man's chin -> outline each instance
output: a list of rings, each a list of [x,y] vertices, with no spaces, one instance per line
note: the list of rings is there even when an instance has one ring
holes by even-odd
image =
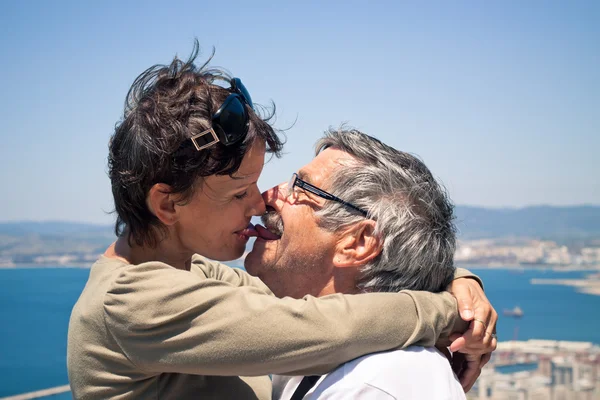
[[[255,250],[253,250],[247,254],[244,260],[244,267],[247,272],[251,275],[256,276],[259,270],[260,266],[260,262],[261,258],[257,255]]]
[[[269,263],[268,257],[266,257],[266,249],[262,246],[255,244],[253,248],[246,256],[244,260],[244,267],[248,273],[254,276],[258,276],[264,269]]]
[[[274,264],[276,258],[278,253],[279,245],[280,240],[269,240],[261,237],[257,237],[250,252],[245,256],[244,266],[247,272],[256,277],[270,265]]]

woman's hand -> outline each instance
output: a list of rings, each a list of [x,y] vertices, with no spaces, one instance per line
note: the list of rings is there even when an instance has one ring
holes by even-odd
[[[454,279],[448,290],[456,297],[461,318],[466,321],[471,321],[469,328],[463,333],[455,333],[450,336],[451,343],[450,350],[454,353],[459,352],[465,355],[456,354],[453,360],[453,367],[466,393],[471,388],[478,377],[483,367],[489,360],[491,356],[491,352],[495,350],[497,345],[496,326],[498,315],[485,295],[482,288],[476,280],[469,278]]]

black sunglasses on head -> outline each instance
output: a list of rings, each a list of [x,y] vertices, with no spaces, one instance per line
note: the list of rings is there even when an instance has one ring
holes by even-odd
[[[249,121],[249,116],[245,106],[246,105],[253,109],[253,103],[250,94],[239,78],[232,78],[231,83],[230,94],[212,117],[212,127],[195,135],[190,138],[198,152],[220,142],[227,146],[236,143],[245,137],[248,131]]]

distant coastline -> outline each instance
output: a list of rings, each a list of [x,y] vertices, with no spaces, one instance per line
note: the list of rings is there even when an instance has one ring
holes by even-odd
[[[88,261],[77,262],[71,263],[11,263],[0,263],[0,270],[5,269],[40,269],[47,268],[70,269],[68,268],[77,269],[88,269],[92,267],[96,260],[101,255],[99,255],[92,260]],[[244,259],[247,254],[247,251],[241,258],[224,263],[235,268],[243,267],[244,263]]]
[[[5,269],[34,269],[49,268],[72,269],[87,269],[91,268],[93,262],[88,265],[76,264],[63,264],[49,265],[47,264],[15,263],[12,264],[0,264],[0,270]]]
[[[499,269],[516,271],[520,272],[529,271],[549,271],[561,273],[576,272],[589,272],[590,274],[586,278],[576,279],[531,279],[530,283],[534,285],[557,285],[574,287],[578,293],[600,296],[600,265],[583,266],[575,265],[567,266],[543,265],[529,265],[527,266],[519,265],[497,266],[499,265],[487,266],[479,266],[467,264],[463,264],[459,267],[474,269]]]
[[[456,267],[468,269],[482,269],[503,270],[524,271],[542,271],[565,272],[596,272],[600,273],[600,265],[575,265],[559,266],[551,264],[533,264],[529,265],[515,264],[499,264],[495,263],[491,264],[456,263]],[[12,262],[4,263],[0,263],[0,269],[8,269],[25,268],[29,269],[42,268],[91,268],[95,261],[100,255],[94,258],[86,261],[67,263],[55,263],[49,262],[41,263],[16,263]],[[242,265],[247,252],[241,258],[225,263],[229,265],[236,266]],[[560,283],[540,283],[536,282],[535,284],[562,284]],[[571,286],[577,286],[577,284],[571,284]]]
[[[596,265],[568,265],[542,264],[525,264],[527,265],[519,264],[485,264],[463,263],[456,263],[456,267],[468,269],[497,269],[504,270],[527,271],[542,271],[565,272],[600,272],[600,264]]]
[[[459,232],[454,264],[468,268],[509,269],[514,271],[547,270],[560,272],[583,271],[600,271],[600,206],[568,206],[564,207],[538,206],[519,208],[485,208],[458,205],[455,210],[457,225]],[[0,222],[0,268],[44,268],[50,266],[57,268],[89,268],[115,239],[113,226],[59,221],[20,221]],[[243,264],[238,260],[227,264],[237,267]],[[252,247],[252,241],[248,241],[247,251]]]
[[[593,295],[600,296],[600,273],[596,273],[582,279],[531,279],[530,283],[536,285],[557,285],[568,286],[576,288],[576,291],[580,293]]]

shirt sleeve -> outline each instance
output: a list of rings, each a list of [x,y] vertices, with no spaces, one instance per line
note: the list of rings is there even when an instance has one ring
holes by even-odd
[[[206,278],[159,263],[145,263],[124,269],[106,294],[104,300],[105,321],[107,328],[130,361],[143,371],[154,373],[170,372],[209,375],[240,375],[253,376],[274,373],[293,375],[324,374],[344,362],[364,354],[416,344],[431,346],[440,335],[447,335],[459,319],[455,299],[448,293],[435,294],[426,292],[377,293],[354,295],[334,295],[317,298],[309,296],[302,299],[277,298],[253,286],[238,286],[229,282]]]
[[[468,270],[463,268],[455,268],[454,280],[461,278],[470,278],[475,280],[478,282],[482,289],[484,288],[483,281],[476,275],[472,273]]]

